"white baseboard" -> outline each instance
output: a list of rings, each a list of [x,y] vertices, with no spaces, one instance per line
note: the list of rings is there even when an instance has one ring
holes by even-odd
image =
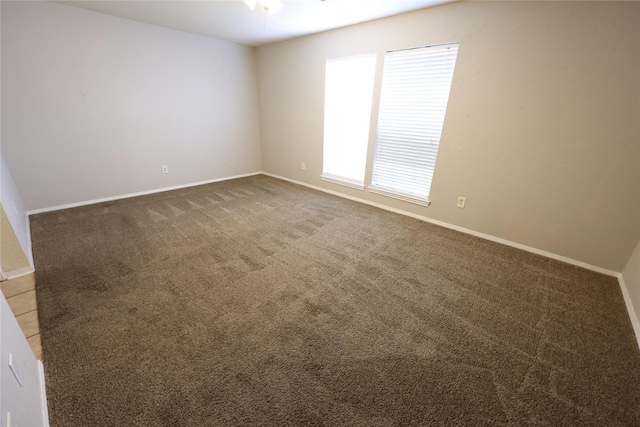
[[[45,377],[44,368],[43,364],[41,360],[37,360],[38,366],[39,375],[39,379],[41,398],[41,410],[43,423],[43,427],[50,427],[48,412],[48,408],[46,394]]]
[[[436,220],[409,212],[387,206],[341,193],[265,172],[262,174],[279,179],[327,193],[348,199],[421,220],[488,240],[520,249],[577,266],[593,271],[618,278],[624,301],[635,333],[636,339],[640,349],[640,322],[634,308],[623,277],[621,273],[616,272],[559,255],[500,238]]]
[[[640,325],[621,273],[606,269],[525,245],[483,233],[416,214],[338,192],[266,172],[255,172],[252,173],[169,187],[134,193],[74,203],[28,211],[26,215],[31,215],[64,209],[100,203],[162,192],[252,176],[261,174],[286,181],[330,194],[400,214],[464,233],[540,255],[603,274],[618,278],[626,306],[640,347]],[[10,279],[23,276],[34,272],[34,268],[30,267],[12,272],[4,273],[5,279]]]
[[[34,273],[35,269],[31,266],[27,267],[21,268],[20,269],[14,270],[7,272],[3,272],[4,279],[7,280],[15,279],[21,277]]]
[[[618,279],[628,313],[635,333],[636,339],[638,343],[638,347],[640,348],[640,322],[637,314],[632,303],[631,298],[622,274],[618,274]]]
[[[26,219],[27,244],[27,254],[28,260],[32,268],[36,269],[35,268],[32,245],[31,234],[29,215],[30,214],[26,213],[27,218]]]
[[[458,231],[491,241],[499,243],[570,264],[613,277],[619,277],[620,273],[559,255],[494,236],[486,234],[469,229],[430,218],[370,201],[323,188],[302,182],[279,176],[271,173],[263,172],[263,174],[272,177],[341,197],[400,214],[414,218],[437,225],[450,229]]]
[[[168,187],[121,195],[97,199],[73,203],[38,209],[27,211],[27,215],[31,215],[48,212],[71,208],[118,200],[135,197],[173,190],[191,187],[224,181],[242,178],[262,174],[262,172],[255,172],[246,174],[220,178],[209,180],[186,184]]]

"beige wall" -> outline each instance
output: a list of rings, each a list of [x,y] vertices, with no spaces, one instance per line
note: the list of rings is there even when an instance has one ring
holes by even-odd
[[[2,2],[1,50],[2,58],[2,154],[10,168],[27,210],[31,210],[163,188],[261,171],[261,163],[255,54],[252,48],[201,36],[109,16],[50,2]],[[161,165],[169,165],[169,174],[162,174]]]
[[[393,207],[552,253],[620,273],[640,237],[640,2],[466,2],[452,4],[257,48],[263,170],[267,172]],[[378,51],[379,62],[385,50],[454,41],[461,42],[431,195],[432,207],[426,208],[321,181],[322,161],[324,68],[326,59]],[[366,183],[370,178],[374,141],[371,137]],[[467,197],[466,209],[455,208],[458,195]],[[300,170],[300,162],[306,162],[306,170]]]

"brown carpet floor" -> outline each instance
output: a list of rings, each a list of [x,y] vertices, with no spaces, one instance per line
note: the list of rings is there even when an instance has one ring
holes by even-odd
[[[640,426],[640,354],[616,279],[262,175],[226,182],[31,216],[39,308],[51,426],[356,426],[467,425]]]

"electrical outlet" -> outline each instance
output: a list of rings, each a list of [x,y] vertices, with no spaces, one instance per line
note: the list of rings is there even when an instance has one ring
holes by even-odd
[[[168,172],[168,167],[167,165],[163,165],[162,168],[162,173],[167,174]]]
[[[466,199],[465,197],[458,197],[457,203],[457,207],[459,208],[463,208],[465,207]]]
[[[225,166],[228,165],[228,160],[226,159],[225,158],[224,163]]]
[[[302,170],[306,170],[306,165],[303,161],[301,164],[301,168]]]

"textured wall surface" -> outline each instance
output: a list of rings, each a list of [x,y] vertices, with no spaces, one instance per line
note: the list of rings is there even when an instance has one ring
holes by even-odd
[[[618,272],[622,271],[640,236],[640,2],[465,2],[455,3],[258,48],[257,53],[261,119],[263,167],[266,172],[369,200]],[[456,41],[461,43],[431,193],[432,207],[426,208],[321,181],[322,163],[324,75],[326,59],[377,52],[379,72],[374,94],[378,98],[383,54],[387,50]],[[371,133],[366,183],[369,182],[376,135]],[[458,195],[467,198],[466,209],[455,208]],[[306,171],[300,169],[300,162],[306,162]],[[377,120],[377,106],[372,117]]]
[[[2,2],[2,151],[28,210],[127,194],[260,171],[261,166],[254,49],[236,44],[83,10],[50,2]],[[162,174],[161,165],[169,165],[169,174]]]

